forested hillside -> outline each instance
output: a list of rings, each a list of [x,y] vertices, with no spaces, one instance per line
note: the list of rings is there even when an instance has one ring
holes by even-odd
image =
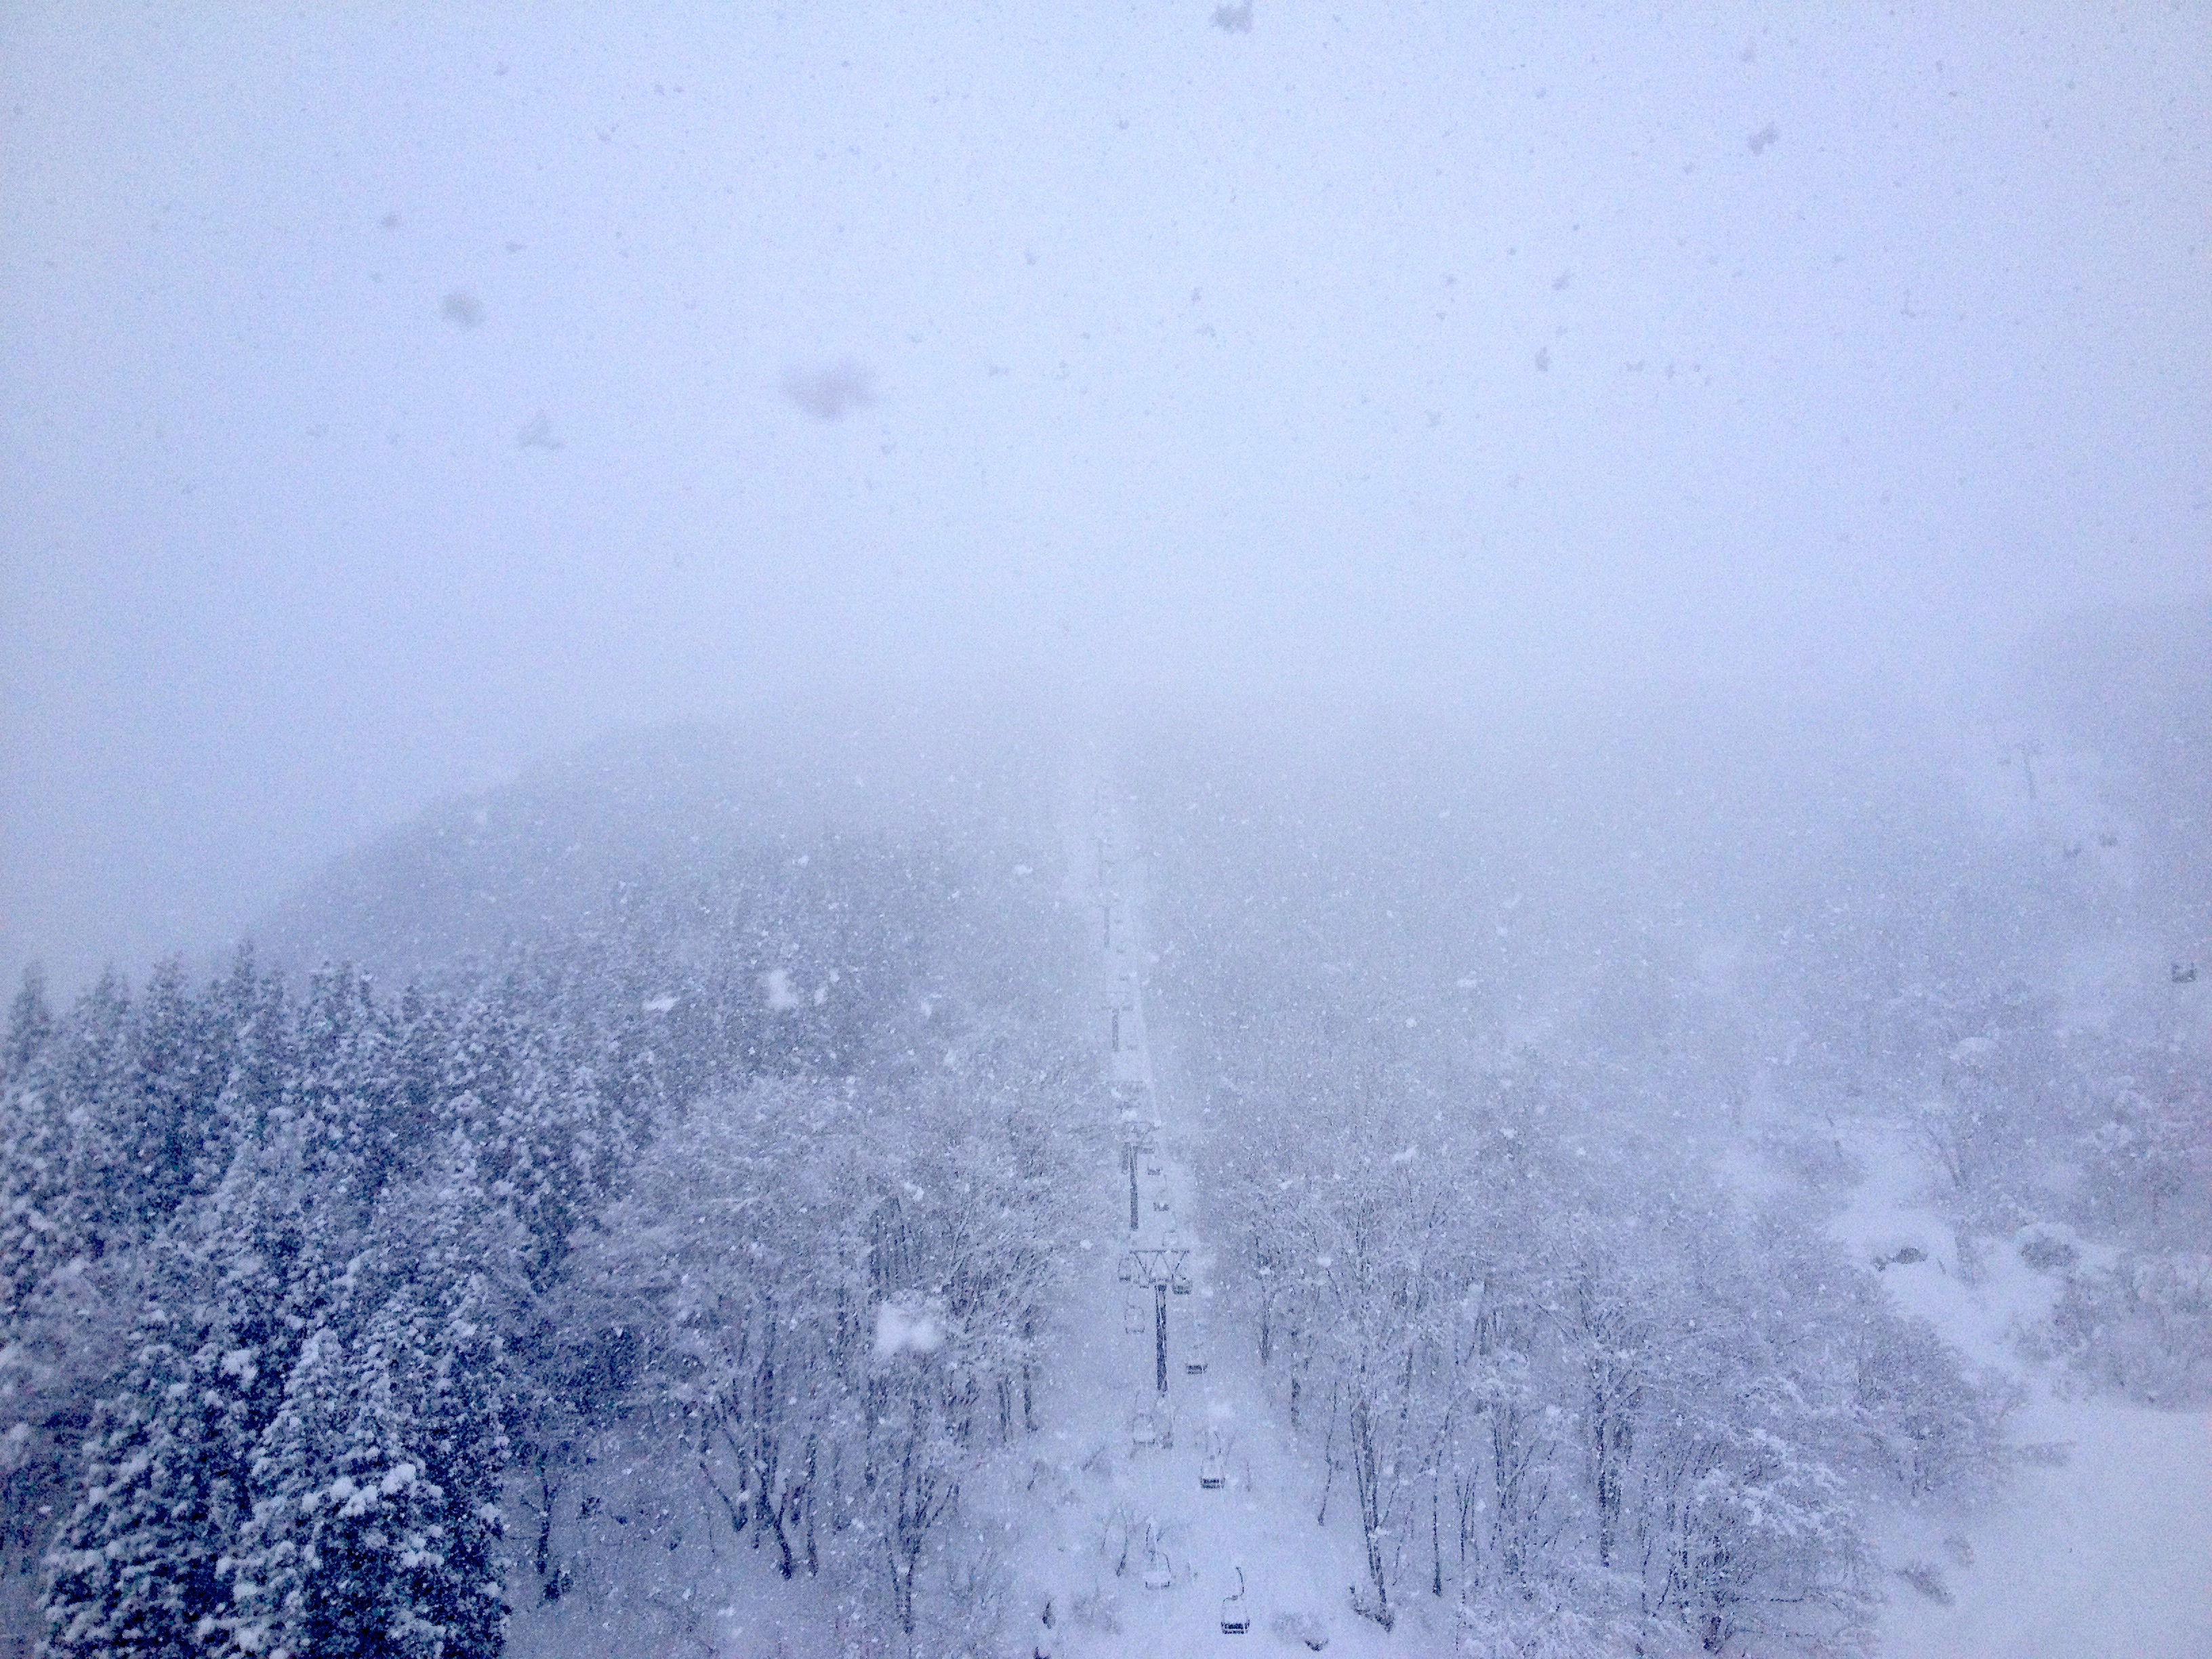
[[[2013,1251],[2056,1280],[2051,1311],[2021,1334],[2029,1352],[2066,1356],[2081,1382],[2177,1405],[2212,1397],[2211,1151],[2206,1019],[2187,955],[2203,938],[2188,904],[2206,831],[2172,806],[2207,781],[2203,711],[2188,712],[2172,666],[2125,650],[2100,726],[2045,709],[2046,742],[1964,751],[1839,712],[1778,732],[1711,705],[1605,716],[1547,746],[1383,720],[1240,736],[1195,759],[1164,733],[1139,771],[1163,899],[1158,989],[1195,1098],[1206,1103],[1248,1334],[1316,1464],[1317,1507],[1357,1514],[1368,1565],[1355,1602],[1384,1625],[1412,1598],[1456,1598],[1470,1652],[1758,1651],[1862,1638],[1886,1586],[1869,1544],[1876,1518],[1902,1507],[1966,1515],[2007,1483],[2012,1382],[1976,1366],[1883,1291],[1884,1259],[1846,1257],[1826,1223],[1858,1176],[1853,1141],[1896,1125],[1922,1149],[1959,1232],[1960,1273]],[[2056,665],[2063,684],[2081,683],[2078,638]]]
[[[2212,1397],[2212,1133],[2204,921],[2206,725],[2186,689],[2197,635],[2156,648],[2091,632],[2057,641],[2042,684],[2106,691],[2018,702],[2021,734],[1965,744],[1864,710],[1802,710],[1787,724],[1694,701],[1508,731],[1434,715],[1125,726],[1113,773],[1066,785],[1066,747],[811,736],[767,750],[692,732],[611,744],[443,808],[325,872],[218,973],[106,978],[62,1007],[31,978],[9,1012],[0,1100],[0,1401],[6,1633],[20,1654],[573,1655],[611,1650],[1109,1653],[1127,1630],[1202,1628],[1273,1606],[1279,1635],[1359,1652],[1816,1654],[1868,1647],[1897,1595],[1950,1605],[1940,1565],[1884,1552],[1902,1526],[1955,1541],[2057,1455],[2018,1431],[2033,1394],[2197,1411]],[[1944,1224],[1904,1237],[1842,1227],[1880,1155],[1898,1196]],[[1929,1316],[2003,1279],[2013,1322],[1978,1347]],[[1109,1258],[1140,1241],[1190,1268],[1125,1291]],[[1358,1582],[1304,1582],[1340,1558]]]
[[[131,3],[0,0],[0,1659],[2154,1659],[2212,1657],[2212,5],[1705,5]]]
[[[172,963],[139,988],[110,978],[64,1012],[28,983],[15,1004],[6,1048],[4,1267],[9,1626],[20,1647],[43,1627],[54,1652],[499,1652],[514,1608],[551,1630],[564,1613],[668,1601],[671,1628],[697,1620],[690,1565],[740,1542],[766,1549],[783,1573],[829,1574],[892,1626],[914,1627],[920,1572],[967,1470],[1030,1428],[1034,1322],[1060,1254],[1054,1194],[1089,1075],[1073,1058],[1064,923],[1052,879],[1048,793],[1030,793],[1018,823],[958,779],[890,812],[748,813],[744,775],[687,753],[684,799],[598,797],[593,884],[504,932],[481,932],[417,981],[386,988],[344,961],[295,977],[247,952],[206,986]],[[559,810],[532,785],[460,807],[479,861],[439,856],[446,820],[422,825],[336,879],[355,902],[321,909],[319,925],[371,960],[416,950],[422,890],[392,870],[493,901],[532,878],[526,842]],[[647,825],[641,852],[624,859],[619,831]]]

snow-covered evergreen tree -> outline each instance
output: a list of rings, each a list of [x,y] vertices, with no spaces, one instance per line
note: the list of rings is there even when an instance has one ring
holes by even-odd
[[[175,1302],[155,1302],[139,1322],[135,1356],[117,1394],[101,1403],[86,1447],[82,1494],[49,1552],[44,1608],[49,1650],[57,1655],[163,1656],[190,1651],[200,1640],[204,1621],[222,1615],[228,1599],[217,1573],[222,1548],[242,1513],[243,1485],[237,1460],[240,1389],[251,1387],[256,1370],[252,1350],[200,1342],[190,1315]],[[180,1300],[192,1293],[188,1277],[167,1281]]]

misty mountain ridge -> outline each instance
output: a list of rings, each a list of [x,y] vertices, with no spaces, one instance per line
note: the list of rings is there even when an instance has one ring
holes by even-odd
[[[507,785],[446,802],[336,861],[287,897],[253,933],[268,958],[301,971],[325,959],[354,960],[393,982],[492,957],[508,947],[614,924],[623,907],[732,869],[783,869],[791,881],[826,880],[802,874],[816,855],[919,854],[949,837],[1013,836],[1015,817],[1049,810],[1049,799],[1031,794],[1010,806],[1006,769],[1012,732],[970,742],[957,714],[938,709],[935,723],[914,722],[890,743],[880,724],[798,718],[749,731],[691,724],[618,732],[535,767]]]

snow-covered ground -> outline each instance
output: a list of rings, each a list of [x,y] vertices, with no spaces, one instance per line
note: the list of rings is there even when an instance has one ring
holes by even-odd
[[[2025,1392],[2011,1431],[2029,1453],[2006,1492],[1979,1510],[1903,1513],[1889,1516],[1880,1538],[1889,1598],[1881,1621],[1883,1653],[1916,1659],[2042,1659],[2045,1656],[2127,1656],[2129,1659],[2200,1659],[2212,1653],[2212,1413],[2153,1410],[2108,1397],[2081,1397],[2064,1370],[2022,1358],[2017,1333],[2046,1311],[2057,1282],[2028,1266],[2010,1243],[1989,1247],[1961,1273],[1955,1234],[1923,1200],[1929,1171],[1907,1139],[1893,1128],[1868,1127],[1851,1147],[1868,1171],[1832,1225],[1857,1260],[1887,1260],[1882,1279],[1905,1310],[1926,1317],[1974,1361],[2014,1378]],[[1917,1249],[1923,1259],[1897,1262],[1899,1253]]]

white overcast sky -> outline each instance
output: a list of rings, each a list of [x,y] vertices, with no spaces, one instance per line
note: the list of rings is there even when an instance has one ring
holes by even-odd
[[[1263,689],[1632,685],[1673,677],[1918,677],[2000,650],[2037,616],[2087,603],[2175,600],[2212,582],[2212,9],[2197,5],[1602,8],[1255,3],[1248,30],[1215,26],[1208,0],[1133,5],[122,6],[75,1],[0,9],[1,969],[42,957],[61,983],[234,931],[317,860],[443,794],[617,724],[775,710],[981,678],[1138,684],[1194,696]]]

